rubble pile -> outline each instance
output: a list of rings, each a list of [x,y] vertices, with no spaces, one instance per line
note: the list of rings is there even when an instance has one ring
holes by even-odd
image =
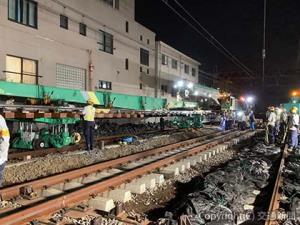
[[[102,129],[96,129],[95,134],[101,136],[107,136],[125,134],[135,134],[152,131],[159,130],[160,128],[160,124],[158,123],[149,123],[151,122],[145,123],[136,124],[132,123],[126,123],[122,124],[111,122],[107,120],[98,120],[96,126]],[[83,128],[81,123],[77,125],[73,128],[78,132],[82,132]],[[165,128],[173,128],[172,123],[168,121],[165,121]]]
[[[206,175],[198,184],[197,191],[189,194],[187,199],[181,208],[172,212],[173,219],[176,219],[183,214],[188,214],[193,224],[207,224],[211,225],[222,224],[232,225],[236,224],[237,218],[241,215],[255,215],[255,202],[262,190],[268,186],[270,179],[269,179],[273,171],[272,167],[273,163],[279,158],[281,150],[277,147],[268,147],[260,142],[249,148],[244,148],[240,150],[235,158],[224,166]],[[244,221],[254,218],[245,218]]]
[[[282,187],[281,188],[281,201],[280,205],[283,210],[282,216],[277,219],[281,219],[282,225],[295,225],[300,224],[300,152],[296,151],[289,155],[286,160],[284,169],[282,174],[284,178]]]

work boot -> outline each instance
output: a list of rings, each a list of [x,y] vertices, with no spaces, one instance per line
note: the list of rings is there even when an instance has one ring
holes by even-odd
[[[91,146],[89,150],[92,151],[93,150],[93,146]]]
[[[90,146],[86,146],[86,149],[84,150],[89,151],[90,150]]]

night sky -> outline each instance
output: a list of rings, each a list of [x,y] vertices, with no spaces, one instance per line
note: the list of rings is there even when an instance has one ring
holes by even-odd
[[[253,92],[258,95],[262,95],[261,90],[261,59],[263,32],[263,0],[178,0],[195,18],[229,50],[248,67],[253,71],[257,79],[253,80],[236,78],[233,79],[234,85],[242,86],[245,92]],[[267,15],[267,42],[266,75],[265,104],[276,103],[284,101],[290,89],[300,87],[300,74],[295,71],[300,68],[297,58],[299,48],[300,28],[300,0],[268,0]],[[162,0],[136,0],[136,20],[157,33],[157,39],[163,41],[199,61],[203,64],[203,69],[209,72],[220,72],[224,73],[235,72],[240,72],[241,70],[233,64],[191,28],[162,2]],[[169,4],[180,10],[173,0],[168,0]],[[234,77],[242,77],[235,74]]]

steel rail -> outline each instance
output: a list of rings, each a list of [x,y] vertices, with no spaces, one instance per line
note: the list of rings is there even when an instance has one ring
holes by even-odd
[[[199,153],[228,140],[234,137],[240,136],[250,131],[245,131],[243,132],[234,132],[230,134],[226,135],[222,135],[223,137],[213,141],[190,149],[167,157],[132,170],[123,173],[122,175],[113,177],[100,182],[78,190],[50,200],[34,206],[25,209],[4,217],[0,219],[0,224],[13,225],[18,225],[26,223],[38,218],[52,213],[62,208],[74,206],[77,203],[87,199],[90,197],[102,192],[106,191],[139,177],[142,175],[149,173],[157,169],[168,165],[185,158]]]
[[[280,224],[277,221],[277,214],[279,211],[280,195],[279,190],[282,184],[283,179],[282,175],[282,171],[284,167],[285,161],[286,158],[288,154],[287,153],[288,145],[286,144],[283,151],[282,156],[279,167],[277,173],[276,179],[269,206],[267,216],[265,223],[265,225],[276,225]]]
[[[34,191],[40,189],[44,188],[46,185],[50,186],[80,177],[91,173],[107,169],[121,165],[130,162],[154,155],[160,154],[177,148],[195,143],[199,141],[202,141],[211,136],[222,133],[222,137],[223,136],[231,132],[229,131],[224,133],[218,132],[211,134],[205,135],[195,138],[156,148],[126,156],[115,159],[102,162],[92,165],[78,169],[44,178],[32,181],[27,182],[9,187],[0,189],[0,194],[2,199],[6,200],[21,195],[21,189],[25,187],[31,187]]]

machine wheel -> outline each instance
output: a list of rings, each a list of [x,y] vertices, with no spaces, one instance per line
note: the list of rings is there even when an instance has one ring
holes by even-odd
[[[72,138],[75,144],[79,143],[81,141],[81,137],[80,133],[75,132],[72,134]]]
[[[42,149],[46,147],[45,141],[38,139],[36,141],[35,139],[33,145],[35,150]]]

